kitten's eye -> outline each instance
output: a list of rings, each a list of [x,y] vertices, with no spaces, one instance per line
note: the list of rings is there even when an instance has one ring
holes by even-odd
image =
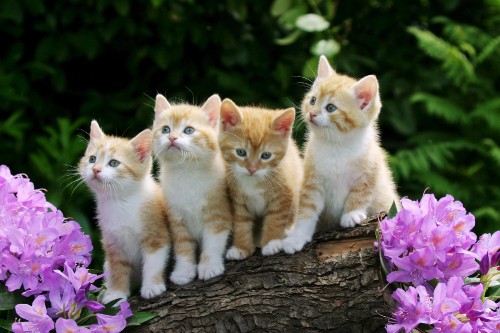
[[[195,132],[195,129],[192,127],[186,127],[183,132],[186,134],[190,135],[191,134]]]
[[[96,156],[92,155],[91,157],[90,155],[89,162],[90,163],[95,163],[96,161]]]
[[[245,157],[246,155],[246,151],[243,149],[236,149],[236,151],[237,155],[241,157]]]
[[[327,104],[325,108],[327,112],[331,113],[337,110],[337,107],[335,105],[331,104]]]
[[[164,126],[162,130],[163,135],[164,134],[166,134],[170,133],[170,127],[168,126]]]
[[[261,154],[261,158],[265,160],[269,159],[272,155],[272,154],[268,152],[265,152]]]
[[[113,167],[117,167],[120,163],[119,161],[112,159],[114,160],[110,160],[108,164],[109,166]]]
[[[311,106],[312,105],[315,105],[316,101],[316,97],[312,97],[310,101]]]

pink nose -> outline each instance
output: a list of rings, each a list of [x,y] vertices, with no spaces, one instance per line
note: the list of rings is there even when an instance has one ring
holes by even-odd
[[[95,177],[101,172],[101,170],[97,168],[93,167],[95,168],[92,168],[93,173]]]
[[[310,113],[310,120],[313,120],[314,117],[316,117],[316,115],[312,113]]]
[[[250,175],[252,175],[258,170],[254,167],[251,167],[247,168],[247,169]]]
[[[172,143],[177,140],[177,137],[169,137],[169,139]]]

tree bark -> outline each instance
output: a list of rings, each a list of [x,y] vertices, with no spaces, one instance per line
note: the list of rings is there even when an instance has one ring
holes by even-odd
[[[133,311],[149,311],[157,314],[156,318],[138,327],[133,327],[133,332],[299,332],[383,332],[389,310],[386,304],[383,280],[380,276],[380,266],[374,244],[377,218],[372,218],[355,228],[331,231],[315,236],[314,240],[302,251],[294,255],[280,254],[268,257],[256,254],[241,262],[227,262],[225,275],[208,281],[196,281],[185,286],[169,285],[166,293],[154,300],[144,300],[137,297],[130,299]]]

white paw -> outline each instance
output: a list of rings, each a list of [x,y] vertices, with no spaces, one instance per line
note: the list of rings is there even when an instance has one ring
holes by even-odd
[[[102,298],[102,303],[105,304],[117,299],[121,299],[113,306],[118,306],[122,302],[127,301],[128,296],[124,292],[116,290],[106,290]]]
[[[242,250],[234,246],[230,247],[232,248],[229,248],[226,254],[226,259],[231,260],[242,260],[247,258],[248,256],[245,251]]]
[[[223,274],[225,269],[224,265],[221,261],[220,263],[210,262],[212,263],[200,264],[198,266],[198,278],[201,280],[207,280]]]
[[[311,237],[307,237],[303,235],[292,235],[287,237],[282,241],[283,245],[283,249],[286,253],[291,254],[293,254],[300,251],[304,248],[305,244],[311,241]]]
[[[170,281],[178,285],[183,285],[193,281],[196,275],[196,267],[197,266],[193,265],[191,267],[187,267],[175,268],[170,277]]]
[[[362,210],[355,210],[348,213],[342,215],[341,219],[340,224],[343,228],[348,228],[353,227],[361,223],[367,217],[366,213]]]
[[[283,241],[279,239],[275,239],[270,241],[261,249],[262,255],[266,256],[273,255],[279,252],[283,249]]]
[[[164,283],[161,283],[157,284],[150,284],[142,285],[141,290],[141,296],[146,299],[150,299],[160,295],[161,294],[166,291],[166,287]]]

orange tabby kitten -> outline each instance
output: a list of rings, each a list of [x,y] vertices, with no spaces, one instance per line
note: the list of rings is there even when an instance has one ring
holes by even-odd
[[[170,278],[175,284],[186,284],[193,280],[197,273],[199,279],[206,280],[224,273],[224,261],[223,256],[231,227],[232,217],[225,182],[225,171],[224,164],[217,141],[217,132],[221,100],[218,95],[211,96],[202,107],[183,104],[172,105],[159,93],[156,97],[155,118],[153,126],[154,140],[154,152],[160,163],[162,187],[170,210],[169,215],[172,227],[176,260],[175,267]],[[199,265],[196,265],[196,245],[200,243],[201,251]]]
[[[342,227],[354,227],[370,215],[389,210],[393,202],[399,202],[390,170],[387,163],[385,151],[380,147],[377,120],[381,107],[378,82],[374,75],[367,76],[358,81],[347,76],[338,74],[332,69],[326,58],[322,56],[319,62],[318,76],[303,101],[302,106],[303,117],[310,131],[304,159],[304,181],[302,186],[298,221],[293,230],[284,242],[284,250],[289,253],[300,251],[306,242],[310,242],[319,220],[318,229],[328,229],[338,224]]]
[[[228,184],[233,203],[234,221],[233,246],[228,250],[226,258],[236,260],[245,259],[255,251],[254,228],[256,219],[263,219],[261,240],[256,242],[262,247],[262,255],[273,255],[281,250],[285,229],[294,223],[296,218],[302,173],[302,162],[297,148],[291,137],[295,113],[293,108],[282,111],[250,107],[238,107],[229,99],[224,99],[221,108],[221,126],[219,141],[228,172]]]
[[[170,247],[170,236],[168,231],[166,211],[160,187],[151,176],[152,158],[150,153],[152,134],[150,130],[145,130],[131,140],[105,135],[96,121],[91,121],[90,141],[84,156],[81,160],[79,166],[80,175],[96,196],[98,221],[102,234],[102,242],[105,253],[104,271],[109,272],[105,279],[106,290],[102,301],[106,303],[118,298],[126,300],[130,293],[131,278],[140,274],[142,267],[142,278],[141,297],[152,298],[162,293],[166,288],[163,275],[168,259]]]

